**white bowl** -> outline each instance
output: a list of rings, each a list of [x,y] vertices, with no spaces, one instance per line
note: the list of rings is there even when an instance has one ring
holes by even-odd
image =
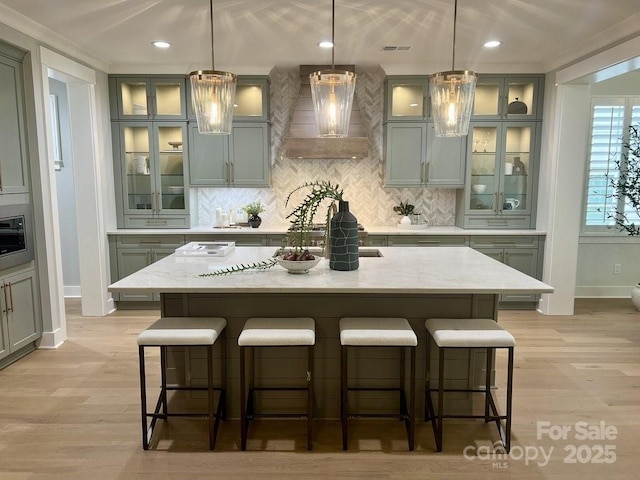
[[[479,194],[484,193],[486,190],[487,186],[483,184],[476,184],[471,187],[473,192]]]
[[[183,194],[184,192],[184,186],[169,186],[168,189],[170,193],[175,194]]]
[[[292,274],[306,274],[309,270],[317,265],[320,261],[322,257],[315,255],[315,259],[311,260],[295,261],[288,260],[284,260],[281,256],[276,257],[278,264]]]

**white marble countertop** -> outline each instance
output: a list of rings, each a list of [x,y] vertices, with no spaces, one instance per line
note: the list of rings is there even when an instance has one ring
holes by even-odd
[[[544,230],[534,230],[480,229],[476,230],[470,229],[464,229],[454,226],[428,226],[418,229],[406,229],[395,226],[373,225],[364,227],[366,232],[370,235],[445,235],[456,236],[479,235],[493,235],[497,236],[510,235],[546,235]],[[196,235],[200,234],[223,235],[243,234],[268,235],[280,235],[286,233],[288,225],[263,225],[257,228],[245,227],[225,228],[197,227],[178,229],[120,229],[108,231],[108,235]]]
[[[432,248],[410,247],[403,248],[385,247],[377,248],[384,256],[376,258],[361,257],[359,270],[347,272],[329,270],[329,261],[325,258],[307,274],[297,275],[290,274],[278,265],[266,270],[245,271],[217,277],[200,277],[201,274],[240,263],[249,263],[269,259],[277,250],[273,247],[236,247],[234,252],[224,257],[186,257],[173,254],[111,285],[108,289],[113,292],[133,292],[137,291],[169,293],[208,293],[373,293],[444,294],[553,293],[553,288],[543,283],[468,247],[446,247]],[[373,247],[365,248],[369,250],[377,250]]]

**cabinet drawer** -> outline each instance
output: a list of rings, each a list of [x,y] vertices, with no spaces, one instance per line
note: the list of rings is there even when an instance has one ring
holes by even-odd
[[[206,234],[190,235],[186,237],[187,243],[196,241],[209,242],[213,242],[217,241],[222,242],[235,242],[237,246],[267,246],[266,236],[258,234],[233,234],[223,235],[213,232],[210,234]]]
[[[465,236],[440,236],[408,235],[403,236],[388,236],[388,246],[423,246],[427,247],[434,246],[432,247],[443,246],[464,246],[468,245],[468,238]]]
[[[117,238],[117,243],[118,247],[142,247],[149,248],[160,247],[160,246],[168,248],[174,247],[177,248],[185,244],[184,236],[180,235],[146,235],[142,236],[138,235],[119,235]]]
[[[369,246],[387,246],[388,244],[386,235],[369,235],[367,236],[366,245]]]
[[[155,217],[133,216],[125,216],[125,228],[190,228],[190,222],[189,217],[165,217],[159,218]]]
[[[493,247],[504,248],[538,248],[538,236],[502,236],[492,235],[490,236],[471,236],[469,246],[473,248],[489,248]]]
[[[463,228],[490,229],[500,228],[513,229],[529,229],[531,225],[531,218],[527,215],[519,216],[500,217],[466,216],[465,215]]]

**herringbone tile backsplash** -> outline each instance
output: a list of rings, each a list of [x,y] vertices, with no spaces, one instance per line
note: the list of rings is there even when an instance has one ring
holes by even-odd
[[[283,157],[282,150],[300,85],[298,70],[275,69],[270,73],[271,93],[270,99],[272,182],[271,188],[206,188],[192,189],[193,211],[198,211],[193,221],[194,226],[213,226],[215,222],[215,207],[220,206],[224,211],[235,210],[249,203],[260,200],[267,209],[260,215],[266,225],[288,225],[286,216],[303,196],[303,192],[292,197],[290,206],[284,207],[287,194],[306,181],[326,180],[339,184],[344,190],[352,212],[364,226],[371,225],[392,225],[400,219],[392,210],[393,206],[407,201],[415,205],[415,211],[420,212],[430,225],[455,225],[455,190],[416,188],[383,188],[383,93],[385,73],[382,69],[369,73],[358,73],[355,98],[358,103],[364,123],[369,133],[370,149],[370,158],[354,160],[333,160],[288,159]],[[316,218],[319,223],[325,218]]]

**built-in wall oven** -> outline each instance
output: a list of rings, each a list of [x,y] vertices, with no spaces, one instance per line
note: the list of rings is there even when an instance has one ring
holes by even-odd
[[[17,205],[0,205],[0,270],[26,263],[34,259],[34,249],[32,231],[31,208],[29,204],[19,204]]]

